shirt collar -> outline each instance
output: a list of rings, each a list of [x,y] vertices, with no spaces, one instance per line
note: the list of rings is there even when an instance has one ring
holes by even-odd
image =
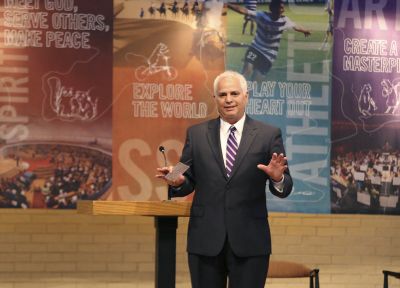
[[[220,128],[223,133],[227,134],[229,133],[229,129],[232,125],[236,128],[238,133],[241,135],[243,131],[244,124],[246,116],[246,114],[244,114],[240,120],[233,124],[231,124],[225,121],[221,118],[220,119]]]

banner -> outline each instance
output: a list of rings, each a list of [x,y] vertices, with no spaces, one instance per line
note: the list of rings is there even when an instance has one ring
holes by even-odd
[[[112,3],[106,0],[96,1],[96,5],[83,0],[74,0],[16,1],[6,0],[1,3],[1,16],[2,20],[0,60],[2,65],[0,72],[0,136],[1,140],[0,167],[0,207],[45,208],[75,208],[78,199],[99,199],[111,185],[112,171],[111,143],[112,89]]]
[[[166,165],[175,165],[179,160],[185,138],[185,131],[188,126],[217,116],[216,109],[213,98],[212,84],[215,77],[224,70],[224,34],[223,3],[218,1],[205,2],[201,8],[198,2],[181,1],[172,3],[140,0],[136,1],[121,2],[119,8],[120,12],[116,17],[114,24],[114,49],[113,152],[113,170],[119,172],[114,175],[113,187],[106,200],[167,200],[167,185],[162,181],[155,178],[156,168]],[[161,145],[165,149],[166,161],[160,151]]]
[[[335,33],[333,77],[332,83],[334,99],[332,109],[332,152],[331,173],[332,213],[363,213],[400,214],[399,190],[400,185],[398,157],[399,153],[399,123],[400,68],[399,47],[400,43],[398,13],[400,5],[397,1],[382,1],[374,3],[357,0],[335,0]]]
[[[330,75],[331,59],[330,48],[332,41],[330,33],[330,12],[322,5],[309,5],[293,4],[285,5],[283,13],[279,17],[279,12],[272,12],[269,6],[260,4],[255,1],[244,1],[245,5],[240,6],[253,11],[256,16],[248,17],[231,10],[228,14],[228,29],[227,68],[243,72],[249,79],[250,97],[246,112],[251,117],[281,128],[290,170],[294,183],[294,190],[287,199],[279,199],[267,191],[269,211],[290,211],[314,213],[329,213],[330,197],[328,191],[329,181],[330,109]],[[250,66],[252,73],[246,75]],[[276,16],[277,20],[270,20]]]

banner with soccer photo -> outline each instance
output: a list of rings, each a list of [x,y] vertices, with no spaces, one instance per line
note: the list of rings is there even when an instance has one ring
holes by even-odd
[[[329,1],[306,1],[291,2],[281,6],[278,1],[260,1],[244,0],[230,3],[227,18],[227,46],[226,50],[227,68],[241,72],[246,76],[250,89],[250,97],[246,113],[251,117],[281,128],[290,170],[294,183],[294,190],[287,199],[282,200],[267,192],[268,208],[272,211],[285,211],[313,213],[330,213],[329,181],[330,145],[330,91],[332,31],[333,27],[333,3]]]
[[[333,89],[332,110],[331,203],[333,213],[400,214],[400,179],[399,175],[400,123],[399,97],[400,93],[399,29],[398,12],[399,5],[394,1],[386,1],[379,4],[366,1],[353,1],[335,0],[335,18],[336,28],[334,33],[335,41],[332,85]]]

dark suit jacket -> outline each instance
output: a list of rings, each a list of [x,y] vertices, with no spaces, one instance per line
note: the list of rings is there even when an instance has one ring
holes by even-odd
[[[266,184],[269,179],[265,173],[257,168],[257,164],[268,164],[273,153],[285,153],[282,141],[280,129],[274,127],[252,119],[246,116],[242,137],[231,177],[227,177],[220,144],[220,122],[219,118],[193,126],[188,129],[185,144],[180,161],[191,165],[190,170],[185,174],[186,182],[178,188],[171,188],[171,196],[184,196],[195,190],[190,216],[188,232],[188,245],[187,249],[189,253],[210,256],[215,256],[222,250],[226,237],[229,242],[233,251],[238,256],[245,257],[271,254],[271,243],[265,192]],[[276,191],[269,180],[269,187],[271,192],[281,198],[286,197],[290,194],[292,187],[292,181],[288,169],[285,173],[284,188],[283,193]]]

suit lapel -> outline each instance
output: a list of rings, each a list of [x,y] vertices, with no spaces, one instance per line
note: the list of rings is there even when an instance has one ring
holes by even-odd
[[[247,116],[246,115],[245,124],[244,122],[243,132],[237,155],[235,161],[234,165],[233,170],[229,179],[229,180],[233,178],[237,171],[246,154],[248,153],[249,149],[250,148],[257,133],[257,128],[254,124],[252,119]]]
[[[220,137],[220,119],[219,118],[209,121],[207,137],[211,149],[224,177],[227,178],[225,166],[223,160],[221,148]]]

